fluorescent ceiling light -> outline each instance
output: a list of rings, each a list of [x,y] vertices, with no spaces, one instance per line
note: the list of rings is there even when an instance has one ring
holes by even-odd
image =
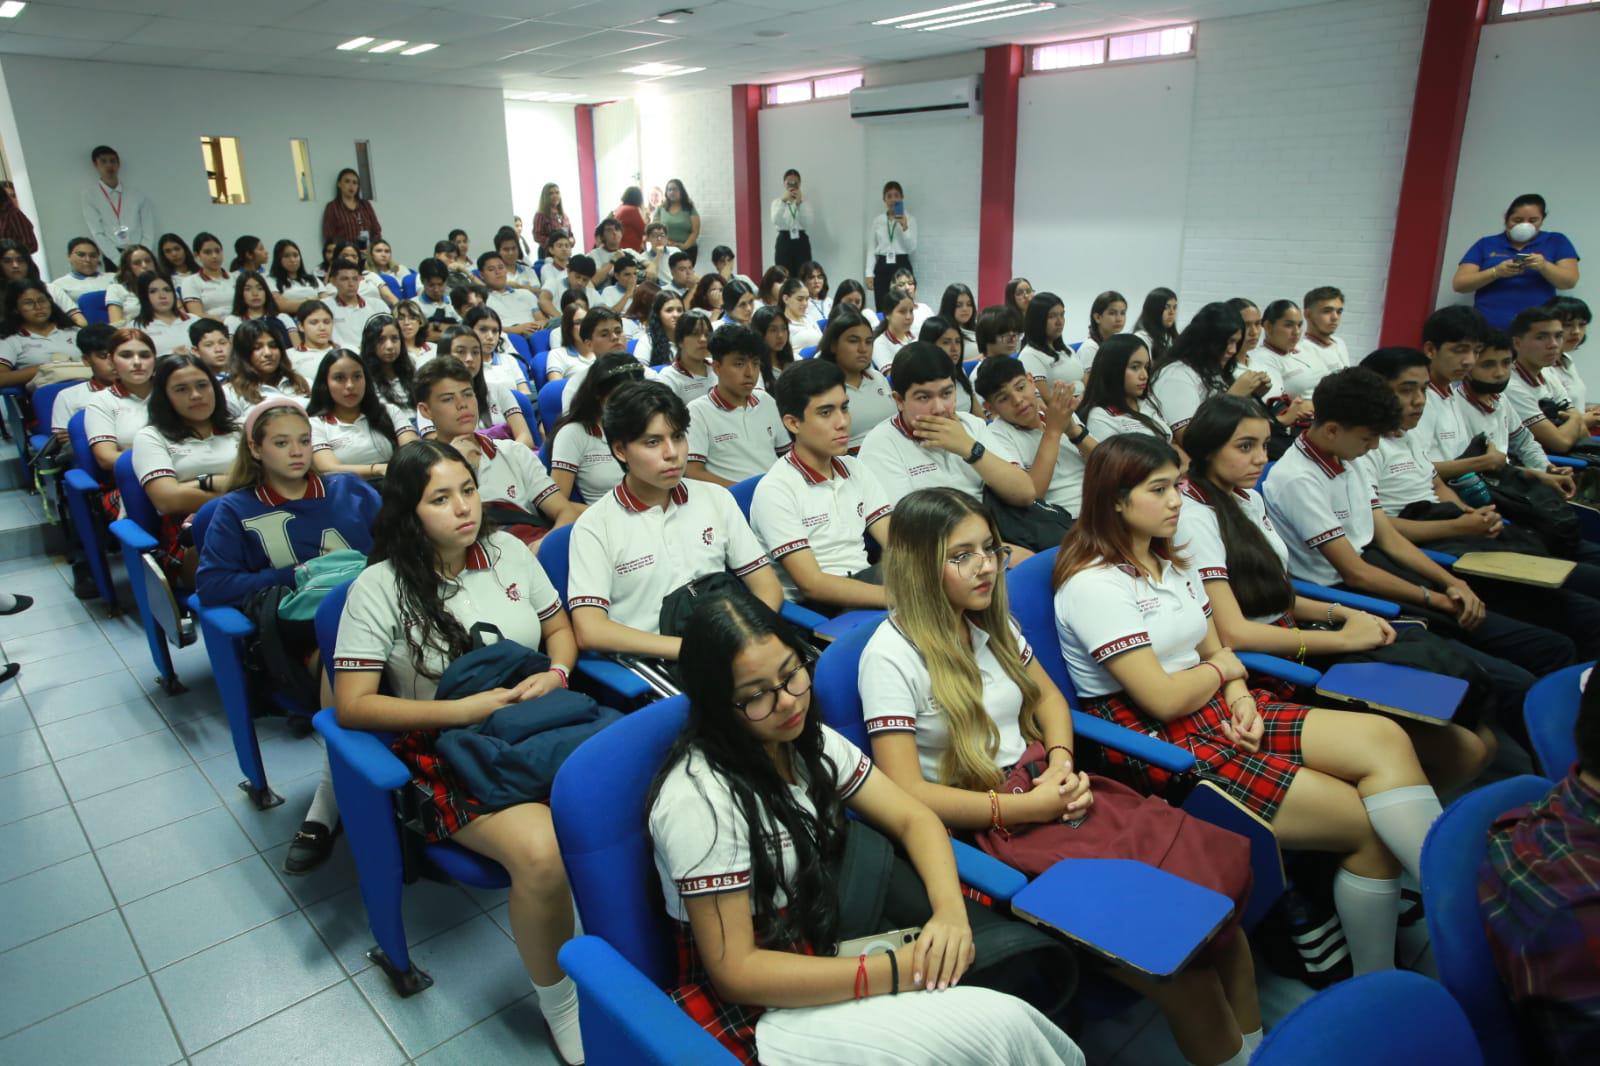
[[[420,54],[436,49],[439,46],[435,43],[421,43],[412,46],[401,51],[399,55],[406,56],[412,56]]]
[[[630,74],[645,77],[668,77],[703,71],[705,67],[686,67],[657,62],[650,62],[623,69],[621,73]]]
[[[1000,7],[988,8],[981,11],[923,19],[902,24],[895,28],[904,29],[918,29],[941,28],[951,25],[964,25],[973,22],[1014,16],[1053,7],[1053,4],[1043,5],[1036,0],[1021,0],[1021,2],[1013,2]]]
[[[403,40],[390,40],[378,45],[376,45],[369,50],[372,54],[386,53],[405,46],[407,42]]]
[[[374,42],[375,38],[368,36],[364,36],[351,39],[337,46],[338,50],[350,51],[362,48]]]
[[[966,18],[956,21],[940,21],[938,25],[922,26],[918,32],[933,32],[990,21],[1015,17],[1055,9],[1058,5],[1054,3],[1023,4],[1016,10],[1005,9],[1003,13],[982,13],[970,18]]]
[[[14,18],[21,13],[27,4],[21,0],[5,0],[0,5],[0,18]]]
[[[1003,0],[971,0],[967,2],[913,13],[876,21],[871,25],[893,25],[914,19],[920,19],[944,14],[971,10],[977,8],[989,7],[995,4],[1003,2]]]

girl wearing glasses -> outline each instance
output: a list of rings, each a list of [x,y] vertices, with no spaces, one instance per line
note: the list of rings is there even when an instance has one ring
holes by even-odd
[[[1183,502],[1179,489],[1179,455],[1166,441],[1132,432],[1102,440],[1087,462],[1082,511],[1061,547],[1053,575],[1057,631],[1074,686],[1087,712],[1191,750],[1199,773],[1272,826],[1282,847],[1334,852],[1342,859],[1331,890],[1356,974],[1393,969],[1402,870],[1417,878],[1422,841],[1441,808],[1409,742],[1395,721],[1375,715],[1339,713],[1285,701],[1278,691],[1249,685],[1245,668],[1218,636],[1205,586],[1173,543]],[[1167,773],[1108,750],[1106,758],[1125,780],[1146,792],[1160,792],[1171,780]]]
[[[1008,551],[990,514],[962,491],[940,488],[912,492],[897,504],[883,564],[893,614],[879,626],[863,652],[859,671],[861,695],[875,763],[902,788],[932,809],[948,828],[1032,876],[1042,873],[1061,858],[1137,859],[1223,893],[1242,911],[1251,885],[1247,841],[1114,781],[1077,770],[1069,708],[1008,613],[1005,580]],[[1188,1063],[1243,1063],[1262,1035],[1250,949],[1242,931],[1228,927],[1175,980],[1158,984],[1111,972],[1161,1005]]]
[[[974,959],[973,922],[961,893],[944,826],[814,713],[807,649],[780,627],[771,611],[740,599],[715,598],[696,609],[680,658],[689,718],[651,789],[649,828],[666,908],[676,927],[681,945],[674,999],[743,1062],[784,1063],[831,1061],[1077,1064],[1085,1061],[1077,1047],[1038,1011],[1017,998],[961,981]],[[931,904],[916,941],[882,954],[837,956],[842,934],[838,874],[847,836],[864,830],[847,825],[848,809],[902,846]]]
[[[75,353],[77,331],[65,312],[60,309],[45,283],[38,279],[27,279],[10,285],[5,291],[3,313],[0,322],[0,387],[23,386],[33,378],[41,365],[50,361],[52,354],[60,352]]]
[[[552,433],[550,476],[565,498],[576,498],[587,504],[594,503],[622,481],[624,471],[612,455],[603,431],[601,417],[607,399],[624,383],[645,380],[645,369],[627,352],[615,352],[598,358],[588,370],[576,391],[571,408],[558,421]]]

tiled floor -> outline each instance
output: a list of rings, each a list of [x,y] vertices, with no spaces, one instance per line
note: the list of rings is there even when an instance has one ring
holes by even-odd
[[[0,590],[33,595],[36,605],[22,615],[0,619],[0,643],[24,671],[0,690],[0,1063],[139,1066],[143,1064],[409,1063],[557,1062],[509,934],[504,896],[422,881],[406,890],[406,921],[416,960],[437,981],[432,990],[401,1001],[363,954],[372,943],[349,854],[342,839],[328,865],[303,879],[281,874],[283,856],[314,789],[322,755],[314,739],[291,739],[274,720],[260,722],[263,758],[285,805],[257,812],[236,787],[240,775],[203,649],[199,644],[175,654],[179,673],[191,691],[172,698],[153,685],[148,649],[136,617],[111,617],[74,599],[60,561],[37,557],[0,563]],[[1092,1063],[1149,1066],[1183,1063],[1164,1023],[1147,1003],[1074,1032]],[[1262,972],[1262,996],[1270,1024],[1308,995],[1306,988]]]

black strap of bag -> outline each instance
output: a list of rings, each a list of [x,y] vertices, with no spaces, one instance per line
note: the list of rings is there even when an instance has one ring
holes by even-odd
[[[1073,516],[1063,508],[1041,501],[1035,501],[1025,506],[1016,506],[1005,501],[986,485],[983,496],[985,505],[995,518],[1003,540],[1035,552],[1045,551],[1058,546],[1073,523]]]

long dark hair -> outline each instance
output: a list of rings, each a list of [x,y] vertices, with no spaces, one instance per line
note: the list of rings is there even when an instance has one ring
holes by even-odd
[[[189,424],[173,406],[166,392],[168,380],[179,370],[189,368],[200,370],[210,384],[213,393],[214,407],[208,423],[215,434],[224,435],[236,432],[238,427],[231,415],[220,383],[212,372],[197,356],[189,354],[173,354],[162,357],[156,361],[147,408],[148,423],[170,442],[176,443],[195,436]]]
[[[1064,307],[1064,303],[1059,296],[1049,292],[1038,292],[1033,296],[1024,315],[1024,343],[1038,351],[1049,356],[1054,363],[1070,351],[1059,336],[1053,343],[1048,339],[1046,331],[1049,314],[1058,306]]]
[[[1236,433],[1240,423],[1247,419],[1268,420],[1265,410],[1252,399],[1228,395],[1208,397],[1188,424],[1183,443],[1190,457],[1187,479],[1213,509],[1226,554],[1229,585],[1245,617],[1254,618],[1276,615],[1292,609],[1296,595],[1278,556],[1258,525],[1242,511],[1231,485],[1219,485],[1210,474],[1210,463]]]
[[[1102,336],[1096,318],[1108,309],[1113,303],[1120,302],[1127,304],[1126,298],[1121,294],[1113,290],[1108,290],[1097,295],[1091,305],[1089,319],[1088,336],[1098,344],[1103,343],[1106,337]]]
[[[261,402],[261,385],[268,383],[254,368],[250,358],[256,345],[262,337],[270,337],[280,350],[276,380],[270,383],[282,386],[285,382],[301,395],[309,395],[309,386],[295,370],[287,354],[289,347],[283,335],[282,326],[273,319],[243,321],[234,333],[227,369],[229,384],[239,396],[253,404]]]
[[[653,365],[661,365],[672,361],[673,352],[672,341],[661,318],[661,311],[670,301],[677,300],[682,303],[682,297],[669,292],[658,292],[651,303],[648,316],[645,323],[645,332],[650,341],[651,360]]]
[[[1018,305],[1016,298],[1016,290],[1023,284],[1028,284],[1031,289],[1031,283],[1025,277],[1017,276],[1008,281],[1004,289],[1004,304],[1016,313],[1020,320],[1025,316],[1025,309]]]
[[[578,387],[568,410],[558,420],[550,434],[551,441],[570,422],[590,431],[599,431],[605,401],[617,387],[629,381],[645,380],[644,368],[627,352],[615,352],[599,357],[591,366]]]
[[[27,276],[32,279],[37,279],[41,277],[38,266],[26,248],[21,243],[9,238],[0,239],[0,255],[14,251],[21,256],[27,267]]]
[[[148,327],[155,319],[155,310],[150,298],[150,288],[158,281],[165,281],[173,290],[174,301],[172,311],[180,320],[186,320],[191,317],[183,308],[176,284],[168,274],[151,271],[146,271],[137,278],[135,290],[140,304],[140,311],[134,322],[141,327]]]
[[[259,238],[253,235],[242,235],[235,240],[235,256],[229,268],[230,270],[237,271],[245,269],[248,259],[253,256],[255,249],[264,243]]]
[[[364,367],[369,385],[368,393],[376,389],[382,393],[380,400],[401,407],[410,407],[415,368],[408,352],[396,318],[388,313],[371,316],[363,327],[359,357]],[[387,364],[377,355],[377,347],[383,330],[391,325],[395,328],[400,341],[400,350],[394,361]]]
[[[868,294],[862,283],[852,278],[846,278],[838,283],[833,292],[830,308],[830,318],[839,308],[850,305],[842,303],[844,297],[853,294],[859,294],[862,298],[860,313],[866,315],[868,308]],[[869,324],[877,325],[875,321],[869,320]]]
[[[480,356],[477,371],[471,379],[478,407],[478,423],[482,428],[493,424],[485,421],[491,414],[489,395],[484,370],[486,358],[481,352],[481,343],[473,331],[464,325],[452,324],[442,332],[437,348],[436,358],[455,357],[452,352],[454,340],[458,337],[467,336],[480,345]]]
[[[1226,355],[1229,342],[1238,333],[1240,345],[1243,341],[1244,323],[1240,312],[1228,303],[1214,302],[1205,305],[1195,314],[1169,350],[1164,360],[1154,368],[1150,379],[1152,396],[1156,377],[1175,364],[1187,365],[1199,378],[1208,396],[1226,392],[1232,383],[1232,369],[1237,358],[1237,348],[1232,356]]]
[[[1139,316],[1134,326],[1134,331],[1144,331],[1150,338],[1149,346],[1153,365],[1162,363],[1170,346],[1175,342],[1177,335],[1175,328],[1164,326],[1162,320],[1167,302],[1176,300],[1176,293],[1169,288],[1158,287],[1151,290],[1145,299]]]
[[[1151,433],[1164,440],[1171,436],[1144,412],[1129,409],[1127,403],[1125,374],[1128,362],[1139,350],[1148,348],[1144,341],[1130,333],[1124,333],[1107,339],[1096,354],[1094,373],[1088,377],[1079,411],[1079,417],[1086,420],[1092,409],[1101,408],[1117,411],[1145,425]],[[1142,401],[1147,405],[1151,402],[1149,389]]]
[[[1063,540],[1052,574],[1052,587],[1058,589],[1075,573],[1101,563],[1134,566],[1132,535],[1115,505],[1163,465],[1181,466],[1178,453],[1167,441],[1141,433],[1119,434],[1098,443],[1085,465],[1083,502],[1079,515]],[[1181,567],[1188,564],[1168,538],[1152,538],[1150,548],[1152,555]],[[1102,373],[1097,369],[1091,381]]]
[[[337,404],[332,400],[329,379],[332,368],[340,359],[348,358],[362,367],[365,385],[358,408],[369,424],[393,445],[397,445],[396,429],[378,392],[367,360],[349,349],[335,348],[324,355],[315,373],[307,408],[308,416],[333,416],[337,414]]]
[[[709,302],[709,289],[713,283],[722,288],[725,284],[721,277],[714,272],[709,272],[700,277],[691,293],[686,295],[687,308],[704,310],[709,313],[713,310]]]
[[[755,309],[749,327],[761,337],[763,354],[762,374],[764,387],[769,390],[773,388],[777,374],[786,369],[795,361],[794,348],[787,338],[788,321],[781,305],[773,306],[764,305]],[[778,352],[772,351],[765,335],[775,321],[780,321],[785,325],[786,339],[784,347]]]
[[[280,293],[295,283],[313,286],[317,285],[317,279],[306,270],[306,261],[303,253],[296,242],[288,239],[279,239],[274,245],[268,272]],[[290,248],[301,253],[301,263],[298,273],[290,274],[282,265],[283,253]]]
[[[954,331],[964,344],[964,336],[960,327],[954,320],[941,315],[934,315],[924,320],[917,334],[916,340],[936,345],[939,339],[945,332]],[[972,384],[966,373],[964,361],[959,354],[952,361],[953,376],[965,391],[970,401],[976,398]]]
[[[54,327],[69,329],[75,328],[67,315],[56,302],[52,293],[44,281],[38,278],[30,278],[9,283],[4,294],[3,324],[0,333],[7,337],[14,335],[24,327],[18,304],[23,295],[31,291],[40,293],[48,300],[50,309],[49,320]]]
[[[734,705],[732,662],[746,646],[774,636],[807,665],[808,650],[766,606],[752,597],[712,597],[699,604],[688,625],[697,638],[684,643],[679,666],[689,704],[688,719],[651,787],[649,801],[653,804],[669,771],[695,751],[728,790],[749,837],[752,918],[757,945],[779,950],[803,943],[830,954],[836,946],[839,920],[836,869],[845,847],[845,812],[836,787],[838,768],[825,753],[815,690],[800,734],[787,744],[793,771],[816,813],[804,809]],[[783,869],[779,841],[785,835],[793,842],[795,870]],[[786,909],[780,911],[774,899],[781,884],[791,882]],[[718,833],[733,829],[717,826]]]
[[[975,332],[979,308],[971,289],[963,283],[952,283],[944,290],[938,314],[961,330],[965,341],[967,333]],[[972,316],[964,327],[959,321],[956,314],[959,298],[965,296],[972,308]]]
[[[171,268],[167,263],[164,248],[170,244],[176,244],[183,250],[183,264],[180,273],[195,274],[199,272],[199,265],[189,243],[176,233],[170,232],[162,235],[157,242],[157,256],[166,270],[171,273]]]
[[[248,312],[244,300],[244,291],[246,286],[253,283],[260,284],[265,295],[262,318],[271,318],[278,313],[277,299],[264,277],[252,271],[240,271],[235,281],[232,314],[243,320]]]
[[[399,448],[387,465],[380,510],[373,524],[373,545],[368,565],[388,561],[395,572],[399,617],[415,619],[417,624],[405,626],[408,652],[418,673],[435,681],[441,675],[427,670],[428,650],[440,652],[446,665],[471,649],[471,639],[466,629],[445,606],[438,555],[415,512],[430,480],[432,467],[443,461],[462,464],[477,484],[477,475],[459,452],[448,444],[423,439]],[[497,547],[483,544],[491,529],[481,519],[476,541],[495,559]]]

